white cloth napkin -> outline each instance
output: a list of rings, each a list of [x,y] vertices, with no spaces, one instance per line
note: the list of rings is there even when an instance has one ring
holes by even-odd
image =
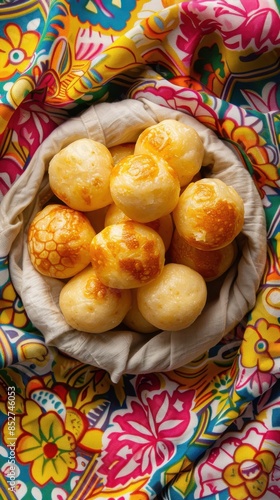
[[[69,120],[57,128],[43,143],[37,151],[26,170],[2,200],[0,208],[0,256],[9,255],[11,278],[31,321],[43,334],[47,345],[55,346],[72,357],[108,371],[113,382],[117,382],[123,373],[143,373],[173,370],[190,362],[207,351],[242,320],[248,311],[253,308],[266,261],[266,231],[264,214],[260,197],[251,177],[235,153],[209,129],[187,114],[154,104],[144,99],[140,101],[129,99],[114,103],[102,103],[91,107],[79,116]],[[245,206],[245,221],[242,233],[239,237],[239,245],[242,253],[240,259],[219,281],[219,287],[213,282],[208,285],[208,297],[207,304],[202,313],[192,325],[180,332],[164,331],[148,335],[120,329],[100,334],[92,334],[73,330],[66,322],[59,308],[58,299],[63,282],[42,276],[33,268],[28,255],[26,240],[28,226],[35,215],[51,197],[47,171],[49,162],[53,155],[69,143],[79,138],[88,137],[103,143],[108,147],[122,143],[135,141],[142,130],[167,118],[176,119],[196,128],[204,144],[205,150],[204,165],[212,165],[211,176],[219,178],[236,189],[243,199]]]

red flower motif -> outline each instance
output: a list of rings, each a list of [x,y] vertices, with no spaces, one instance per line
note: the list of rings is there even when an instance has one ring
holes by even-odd
[[[113,420],[115,432],[110,432],[110,425],[107,432],[107,442],[105,447],[106,452],[102,458],[102,462],[98,471],[103,477],[107,476],[107,486],[111,487],[120,484],[124,484],[133,478],[149,476],[157,469],[169,461],[176,451],[176,445],[186,441],[186,436],[191,428],[195,428],[190,422],[191,418],[196,418],[190,413],[194,392],[189,390],[186,394],[182,394],[176,389],[173,394],[163,391],[158,394],[150,394],[144,399],[132,402],[126,410],[119,411]]]

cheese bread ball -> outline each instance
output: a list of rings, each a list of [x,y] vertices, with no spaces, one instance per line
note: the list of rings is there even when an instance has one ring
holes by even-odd
[[[179,234],[187,240],[189,244],[203,250],[212,250],[222,248],[231,243],[242,229],[244,222],[244,204],[242,199],[233,187],[229,186],[219,179],[215,178],[204,178],[193,183],[189,184],[181,195],[178,203],[173,213],[173,219]]]
[[[184,265],[174,263],[170,263],[165,265],[163,270],[159,277],[152,282],[137,290],[137,301],[140,312],[146,320],[161,330],[177,331],[187,327],[193,323],[201,313],[205,305],[207,297],[207,291],[206,284],[201,275],[194,270]]]
[[[109,180],[113,164],[112,156],[106,146],[89,138],[83,138],[73,142],[54,155],[49,165],[49,178],[50,186],[55,195],[67,205],[72,208],[85,212],[95,210],[103,207],[112,202],[110,191]]]
[[[129,221],[111,225],[106,227],[94,237],[90,245],[91,263],[101,281],[108,286],[118,288],[135,288],[143,285],[156,278],[161,272],[164,266],[165,252],[164,244],[160,236],[154,230],[147,226],[133,221]]]
[[[177,230],[174,230],[170,248],[170,258],[172,262],[186,265],[197,271],[207,281],[211,281],[221,276],[224,272],[228,270],[235,260],[237,255],[237,245],[235,239],[228,245],[222,248],[208,251],[199,249],[190,245],[182,236],[180,236]]]
[[[135,143],[133,142],[127,142],[117,145],[113,146],[109,148],[108,148],[112,156],[114,165],[116,164],[122,159],[126,156],[133,154],[134,154]]]
[[[111,194],[114,202],[128,217],[136,221],[144,223],[149,222],[172,212],[178,201],[180,193],[180,184],[177,175],[172,167],[161,157],[149,154],[128,155],[118,162],[113,169],[111,174],[110,183]]]
[[[145,224],[153,229],[159,234],[163,241],[165,246],[165,250],[167,251],[171,243],[171,241],[173,233],[174,226],[173,225],[173,220],[171,214],[167,214],[167,215],[161,217],[148,223]]]
[[[125,325],[130,329],[137,332],[142,333],[147,333],[147,334],[155,332],[159,330],[153,325],[146,320],[143,316],[139,310],[137,302],[137,289],[132,289],[132,305],[123,320],[124,325]]]
[[[46,276],[62,279],[72,277],[87,266],[90,262],[90,244],[95,234],[95,232],[88,219],[83,213],[62,205],[56,204],[50,204],[41,210],[34,218],[29,227],[27,241],[30,258],[33,265],[37,271]]]
[[[66,321],[72,328],[86,332],[95,333],[101,333],[112,329],[119,325],[131,306],[132,299],[130,290],[121,290],[108,287],[101,282],[97,276],[92,266],[89,266],[68,281],[61,290],[59,298],[59,305],[62,313]]]
[[[145,224],[150,227],[156,231],[160,235],[163,240],[166,251],[169,247],[171,242],[173,231],[173,222],[171,214],[168,214],[153,221],[152,221]],[[105,218],[104,226],[126,221],[131,219],[125,215],[123,211],[113,203],[108,207]]]
[[[195,129],[179,121],[172,119],[166,119],[145,129],[139,136],[135,145],[135,154],[146,153],[152,153],[160,156],[166,160],[174,169],[177,172],[181,186],[186,186],[199,171],[202,165],[204,154],[204,147],[201,138]]]
[[[114,202],[109,205],[109,206],[105,216],[104,223],[104,227],[106,227],[112,224],[116,224],[122,222],[133,220],[125,214]]]

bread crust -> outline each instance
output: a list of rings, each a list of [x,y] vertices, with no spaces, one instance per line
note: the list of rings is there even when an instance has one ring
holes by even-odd
[[[91,263],[101,281],[108,286],[119,288],[135,288],[141,286],[154,279],[160,274],[163,268],[165,259],[165,249],[163,241],[156,231],[145,225],[132,221],[125,222],[111,225],[106,227],[94,237],[90,245]]]
[[[96,233],[86,216],[80,212],[59,204],[50,204],[43,208],[33,219],[29,227],[27,238],[28,249],[31,261],[37,271],[46,276],[62,279],[69,278],[73,276],[86,267],[90,262],[90,244]]]
[[[189,244],[201,250],[210,250],[222,248],[232,242],[241,231],[244,223],[244,204],[242,199],[233,187],[229,186],[219,179],[215,178],[203,178],[187,186],[181,195],[177,205],[173,212],[173,216],[174,222],[179,234],[186,239]]]

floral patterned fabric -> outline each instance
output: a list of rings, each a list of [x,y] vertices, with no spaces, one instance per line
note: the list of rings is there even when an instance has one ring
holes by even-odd
[[[280,223],[279,193],[280,93],[280,2],[276,0],[192,0],[182,3],[171,0],[72,0],[0,1],[0,190],[2,198],[28,167],[30,160],[44,139],[60,124],[97,102],[145,98],[160,105],[185,112],[210,128],[237,153],[254,180],[262,201],[267,224],[267,263],[254,308],[222,342],[191,363],[173,372],[125,375],[114,385],[106,371],[81,363],[46,345],[43,336],[31,323],[10,278],[9,259],[0,244],[0,420],[1,432],[0,455],[0,499],[145,500],[149,499],[274,500],[280,498],[280,291],[279,287]]]

